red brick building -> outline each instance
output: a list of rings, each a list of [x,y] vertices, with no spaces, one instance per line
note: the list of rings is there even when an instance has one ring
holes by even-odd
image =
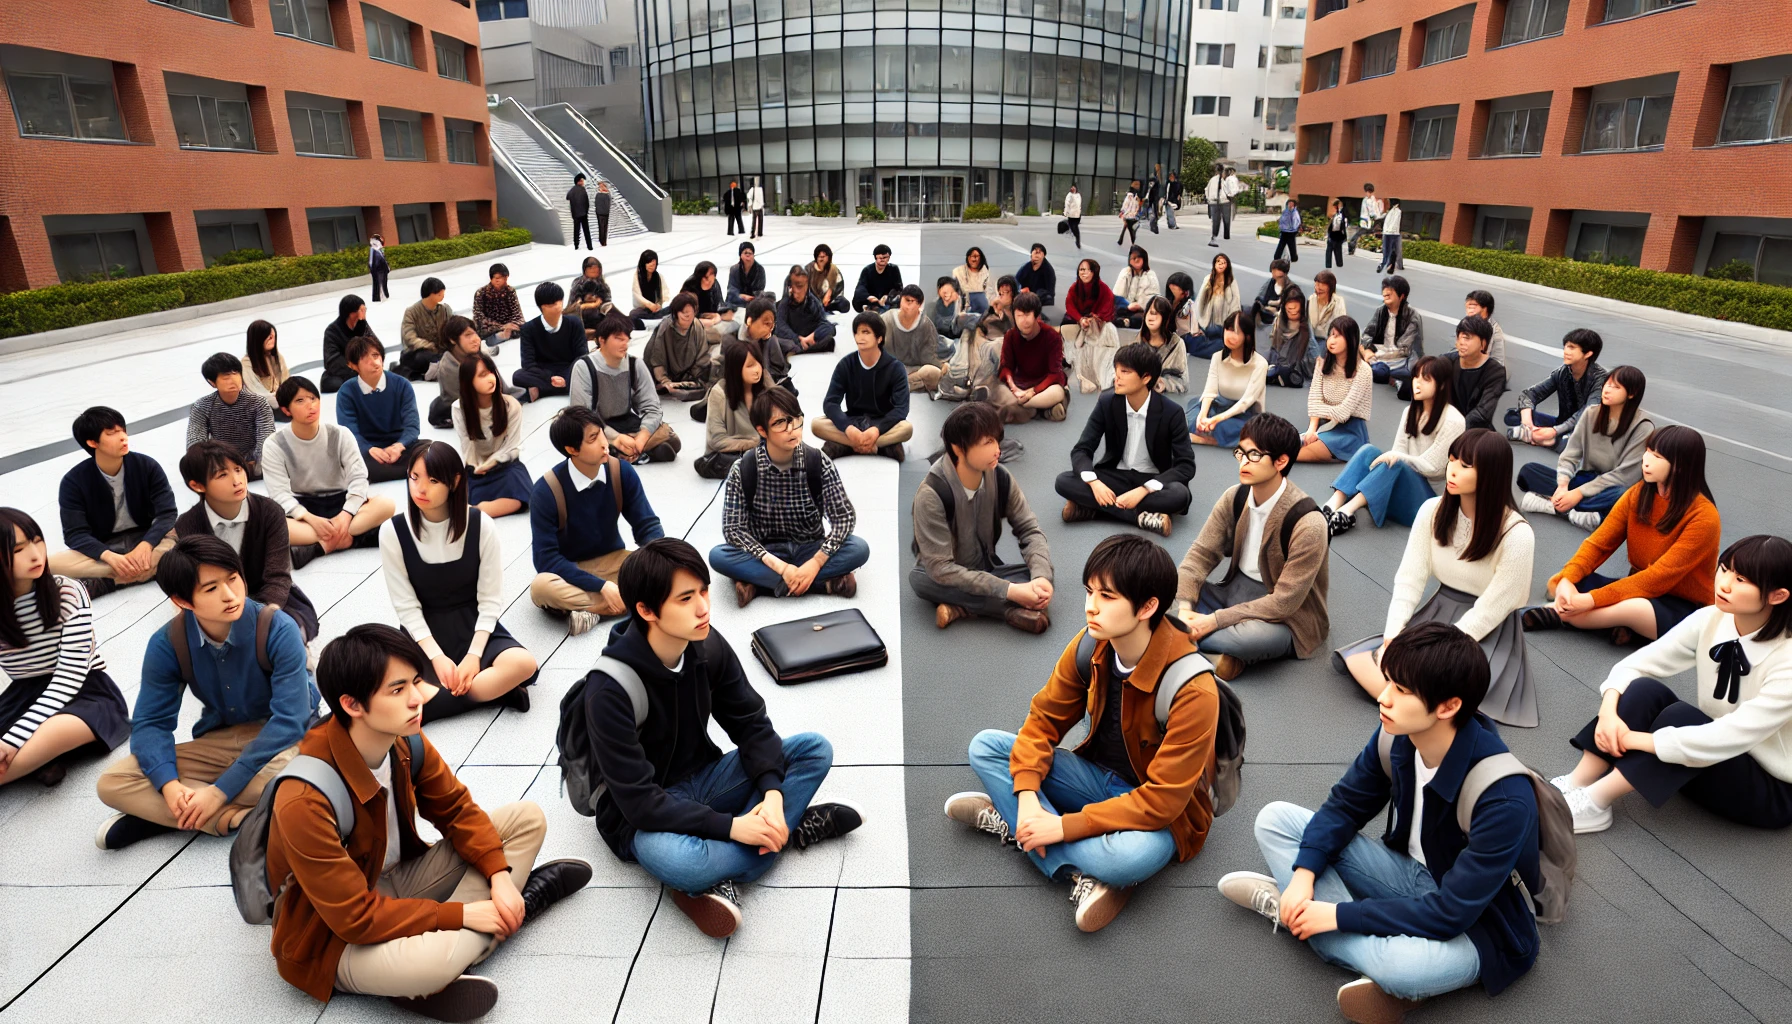
[[[389,243],[455,235],[474,223],[492,225],[494,196],[475,12],[462,0],[116,0],[72,4],[55,0],[8,0],[0,5],[0,81],[9,117],[0,117],[0,291],[45,286],[63,280],[201,268],[227,250],[255,248],[283,255],[343,249],[378,233]]]
[[[1307,29],[1293,188],[1305,206],[1344,196],[1353,215],[1365,181],[1373,181],[1380,196],[1401,198],[1404,230],[1453,243],[1519,248],[1534,254],[1610,260],[1691,274],[1738,259],[1753,266],[1760,280],[1792,285],[1792,3],[1745,0],[1314,0]]]

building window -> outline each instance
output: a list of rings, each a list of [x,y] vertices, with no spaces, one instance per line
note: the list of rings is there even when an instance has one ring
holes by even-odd
[[[434,39],[434,45],[439,77],[465,82],[470,81],[466,60],[466,46],[458,40],[438,35]]]
[[[295,151],[302,155],[351,157],[356,156],[346,111],[289,105],[288,111],[293,133]]]
[[[1303,128],[1301,164],[1328,164],[1331,147],[1332,125],[1326,124]]]
[[[65,74],[10,72],[5,76],[21,135],[52,138],[123,141],[127,139],[111,81]]]
[[[1238,11],[1238,0],[1197,0],[1195,5],[1197,9],[1234,12]]]
[[[1298,46],[1275,46],[1274,64],[1279,65],[1295,64],[1300,62],[1303,48]]]
[[[1298,99],[1294,97],[1268,98],[1263,105],[1262,117],[1264,128],[1270,131],[1294,131]]]
[[[1568,0],[1508,0],[1500,45],[1508,45],[1561,34],[1565,28]]]
[[[1228,156],[1229,143],[1226,141],[1218,141],[1214,143],[1216,149],[1216,153],[1218,157],[1224,158]]]
[[[1453,110],[1448,113],[1414,118],[1408,159],[1413,161],[1447,159],[1453,155],[1453,142],[1457,124],[1457,113]]]
[[[1792,238],[1764,235],[1720,232],[1715,235],[1707,263],[1707,268],[1716,268],[1738,260],[1754,268],[1754,280],[1760,283],[1792,287]]]
[[[270,7],[274,33],[334,46],[334,38],[327,0],[270,0]]]
[[[1207,115],[1230,116],[1230,96],[1196,96],[1192,98],[1191,115]]]
[[[479,21],[491,21],[524,18],[528,17],[528,0],[476,0],[476,11]]]
[[[1730,85],[1717,142],[1726,143],[1775,141],[1792,138],[1792,79]]]
[[[448,162],[460,164],[476,164],[476,131],[473,123],[456,119],[444,119],[447,136]]]
[[[1483,217],[1479,237],[1476,243],[1480,248],[1501,249],[1521,252],[1525,250],[1528,240],[1529,218],[1490,216]]]
[[[1633,266],[1640,265],[1646,227],[1642,226],[1613,225],[1600,223],[1582,223],[1571,258],[1578,261],[1588,261]]]
[[[347,215],[309,219],[308,223],[313,253],[330,253],[355,246],[361,241],[358,222],[355,217]]]
[[[1195,64],[1230,67],[1234,67],[1235,44],[1217,44],[1197,43],[1195,49]]]
[[[169,100],[180,148],[192,149],[256,150],[256,146],[248,102],[207,96],[170,94]]]
[[[363,13],[369,56],[376,60],[412,67],[416,66],[411,44],[411,23],[381,10],[363,5]]]
[[[63,283],[141,276],[144,272],[136,231],[130,230],[55,234],[50,236],[53,262]]]
[[[1258,68],[1266,68],[1268,65],[1269,47],[1260,44],[1259,48],[1258,63]]]
[[[1676,6],[1690,0],[1608,0],[1602,21],[1607,22],[1617,21]]]
[[[1343,50],[1334,50],[1315,58],[1313,73],[1313,91],[1336,88],[1340,80]]]
[[[1300,20],[1305,20],[1307,16],[1307,7],[1282,6],[1280,14],[1281,18],[1285,19]]]
[[[1467,55],[1474,8],[1469,6],[1428,19],[1424,24],[1425,37],[1423,53],[1420,66],[1426,66]]]
[[[1348,5],[1348,0],[1315,0],[1312,17],[1317,20],[1326,16],[1346,9]]]
[[[152,2],[212,18],[227,21],[233,21],[230,14],[228,0],[152,0]]]
[[[262,238],[260,224],[252,222],[199,225],[197,229],[205,265],[210,266],[221,256],[230,252],[247,249],[266,250]]]
[[[1381,159],[1386,123],[1386,115],[1377,115],[1370,117],[1362,117],[1354,119],[1352,162],[1377,162]]]
[[[1363,43],[1363,64],[1360,79],[1368,79],[1392,74],[1396,71],[1400,31],[1396,29],[1367,38]]]
[[[1541,155],[1549,108],[1545,106],[1521,109],[1496,111],[1490,115],[1482,155],[1490,157]]]
[[[1597,152],[1657,149],[1663,146],[1673,100],[1673,95],[1620,98],[1594,102],[1588,115],[1582,147],[1583,152]]]
[[[421,211],[400,212],[396,209],[394,219],[400,244],[410,244],[434,239],[433,217],[427,212]]]
[[[609,63],[612,70],[630,67],[630,53],[628,47],[614,47],[609,50]]]
[[[382,113],[379,120],[384,156],[387,160],[402,161],[419,161],[424,159],[424,151],[421,122],[407,117]]]

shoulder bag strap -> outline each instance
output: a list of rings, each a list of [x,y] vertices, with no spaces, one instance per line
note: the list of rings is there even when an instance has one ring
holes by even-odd
[[[1076,651],[1075,660],[1079,677],[1086,687],[1093,679],[1093,661],[1096,645],[1096,641],[1086,628],[1079,634]]]
[[[752,508],[756,492],[757,476],[757,454],[758,448],[743,453],[741,458],[738,462],[740,482],[745,509],[750,512]]]
[[[273,663],[268,651],[268,640],[274,616],[280,612],[279,606],[265,603],[258,613],[256,626],[255,645],[257,660],[263,672],[272,673]]]
[[[316,757],[301,754],[293,757],[268,786],[271,792],[285,779],[298,779],[318,790],[329,800],[335,817],[339,839],[345,841],[352,832],[356,816],[356,805],[346,784],[335,767],[328,762]]]
[[[1158,682],[1155,692],[1154,711],[1160,732],[1167,728],[1171,708],[1180,691],[1192,678],[1204,672],[1211,672],[1214,666],[1203,656],[1195,651],[1182,656],[1166,667]]]
[[[950,485],[945,480],[930,473],[925,479],[925,483],[934,492],[941,502],[948,531],[956,539],[956,515],[955,502]]]
[[[621,660],[608,656],[600,656],[593,665],[596,670],[608,675],[618,683],[630,699],[637,728],[644,723],[649,710],[648,697],[644,682],[633,668]]]
[[[420,778],[422,771],[424,756],[424,749],[421,733],[416,733],[406,737],[407,746],[409,750],[410,758],[409,774],[414,787]]]
[[[563,533],[566,529],[568,521],[567,501],[563,486],[560,481],[555,467],[551,466],[544,476],[544,481],[550,490],[555,502],[558,518],[558,530]]]
[[[1377,750],[1380,763],[1385,776],[1391,781],[1393,777],[1393,770],[1391,760],[1391,752],[1394,736],[1384,730],[1379,730],[1377,737]]]
[[[608,470],[617,510],[619,516],[623,513],[625,506],[622,477],[620,469],[620,461],[613,454],[608,460]]]
[[[1530,776],[1534,773],[1509,751],[1485,757],[1469,769],[1459,789],[1456,805],[1456,818],[1458,826],[1465,836],[1469,834],[1475,805],[1493,783],[1505,778],[1515,776]]]
[[[168,635],[183,683],[190,687],[194,682],[191,653],[185,627],[186,621],[186,611],[177,609],[175,615],[168,623]]]

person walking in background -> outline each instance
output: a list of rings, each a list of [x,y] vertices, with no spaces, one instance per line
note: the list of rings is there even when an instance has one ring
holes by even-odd
[[[384,252],[384,244],[381,235],[373,234],[370,239],[369,256],[369,266],[372,282],[372,301],[378,302],[383,298],[389,298],[389,288],[387,282],[390,268]]]
[[[746,206],[746,196],[737,181],[730,181],[729,187],[723,195],[721,202],[721,209],[726,219],[728,236],[732,237],[737,231],[746,231],[741,219]]]
[[[1334,258],[1338,267],[1343,267],[1344,249],[1349,222],[1344,214],[1342,200],[1334,199],[1331,206],[1331,213],[1327,226],[1325,259],[1324,266],[1328,269],[1334,266]]]
[[[1178,180],[1177,172],[1172,170],[1168,176],[1168,181],[1165,187],[1165,202],[1164,215],[1167,222],[1167,229],[1174,230],[1178,228],[1175,217],[1175,213],[1180,207],[1182,196],[1182,183]]]
[[[1066,194],[1063,207],[1064,215],[1069,226],[1069,230],[1077,247],[1081,249],[1080,228],[1083,199],[1074,182]]]
[[[1284,208],[1278,219],[1279,240],[1272,260],[1281,258],[1285,247],[1287,251],[1289,262],[1298,262],[1297,240],[1301,227],[1301,217],[1294,201],[1290,199],[1285,203]]]
[[[1391,273],[1397,273],[1403,269],[1403,252],[1401,230],[1401,212],[1398,198],[1389,200],[1387,211],[1383,219],[1382,234],[1382,251],[1377,273],[1384,269]]]
[[[572,186],[566,194],[573,225],[573,249],[577,251],[579,238],[582,231],[587,249],[595,248],[592,244],[589,219],[590,199],[585,186],[585,174],[576,174]]]
[[[758,178],[754,178],[752,187],[747,191],[747,208],[751,214],[751,227],[749,231],[749,239],[761,237],[764,233],[764,225],[763,221],[765,204],[764,193]]]
[[[1149,220],[1149,226],[1152,233],[1159,233],[1158,223],[1161,213],[1163,194],[1161,179],[1161,164],[1157,164],[1146,183],[1143,204]]]
[[[1373,232],[1376,222],[1381,219],[1384,209],[1382,202],[1376,195],[1374,183],[1364,183],[1363,190],[1365,194],[1360,207],[1357,226],[1352,232],[1347,244],[1347,253],[1355,254],[1358,239],[1363,235]]]
[[[593,198],[592,212],[596,220],[598,245],[607,246],[608,221],[610,216],[612,204],[612,196],[608,182],[600,182],[596,194]]]
[[[1136,244],[1137,229],[1141,208],[1141,201],[1139,193],[1139,184],[1136,178],[1122,200],[1119,215],[1122,225],[1116,244]],[[1129,232],[1131,237],[1129,242]]]

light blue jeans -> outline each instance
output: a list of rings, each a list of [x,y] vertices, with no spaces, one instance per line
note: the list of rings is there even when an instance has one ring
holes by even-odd
[[[1424,999],[1469,986],[1479,979],[1479,952],[1465,933],[1444,942],[1415,936],[1380,936],[1334,931],[1309,938],[1308,945],[1325,960],[1367,976],[1386,992],[1403,999]],[[1343,903],[1358,899],[1395,899],[1421,897],[1437,890],[1429,870],[1411,857],[1390,849],[1378,839],[1358,834],[1314,884],[1314,898],[1322,902]],[[1304,832],[1314,812],[1294,804],[1278,801],[1266,805],[1255,820],[1255,837],[1279,889],[1289,886]]]
[[[1176,855],[1175,841],[1168,828],[1156,831],[1121,831],[1060,843],[1026,856],[1049,878],[1061,880],[1071,872],[1080,872],[1112,886],[1124,887],[1139,884],[1165,867]],[[1129,792],[1134,788],[1112,772],[1063,749],[1057,749],[1038,796],[1044,810],[1061,815]],[[970,766],[982,781],[996,808],[1012,831],[1017,820],[1018,802],[1010,769],[1010,757],[1016,734],[986,729],[973,738],[969,750]]]

